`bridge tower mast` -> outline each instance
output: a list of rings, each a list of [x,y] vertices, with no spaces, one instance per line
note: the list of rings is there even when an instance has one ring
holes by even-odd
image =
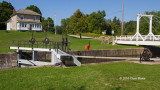
[[[139,25],[141,17],[142,17],[141,14],[137,14],[137,25],[136,34],[131,38],[134,39],[135,37],[137,42],[139,40],[139,36],[144,42],[144,40],[142,36],[139,32]]]
[[[135,37],[137,42],[139,38],[140,37],[143,41],[147,39],[147,37],[150,37],[150,41],[152,38],[152,36],[154,40],[158,40],[157,39],[153,33],[152,32],[152,23],[153,15],[149,15],[137,14],[137,27],[136,34],[131,38],[134,39]],[[139,25],[141,17],[145,17],[144,16],[149,18],[150,20],[150,24],[149,33],[144,39],[142,36],[139,32]]]

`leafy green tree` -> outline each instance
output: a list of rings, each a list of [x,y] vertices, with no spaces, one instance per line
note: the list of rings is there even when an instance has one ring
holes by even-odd
[[[13,14],[13,10],[14,8],[11,3],[4,1],[1,3],[0,4],[0,30],[5,30],[6,28],[6,21],[9,20],[10,16]]]
[[[160,34],[160,11],[153,11],[149,12],[145,12],[145,14],[149,15],[153,15],[153,22],[152,20],[153,31],[151,31],[155,34]],[[147,22],[148,22],[149,25],[149,22],[148,18],[145,18],[144,22]],[[148,25],[146,23],[144,24]],[[146,28],[147,30],[147,27]]]
[[[62,19],[61,21],[62,33],[63,34],[66,36],[68,32],[68,27],[70,19],[71,18],[65,18],[67,19]]]
[[[63,30],[62,26],[56,26],[57,34],[62,34]]]
[[[121,21],[118,19],[117,19],[116,15],[112,21],[111,20],[107,20],[107,23],[109,23],[109,25],[111,28],[111,30],[114,30],[115,35],[120,35],[121,33]],[[110,29],[110,28],[109,27],[109,29]]]
[[[130,21],[126,23],[125,26],[125,35],[134,35],[136,31],[136,26],[137,22],[135,21]]]
[[[40,10],[37,6],[31,5],[25,8],[28,9],[38,13],[41,15],[42,15],[42,14]]]
[[[91,13],[90,15],[86,14],[86,15],[84,14],[78,9],[70,18],[64,19],[61,20],[61,25],[63,29],[64,31],[65,29],[68,33],[77,34],[86,33],[90,32],[91,33],[102,34],[100,33],[104,30],[107,30],[108,33],[106,34],[111,34],[111,25],[107,23],[107,21],[104,17],[106,16],[105,11],[100,11]]]
[[[52,18],[48,17],[47,20],[48,25],[47,23],[48,27],[49,32],[50,31],[54,31],[54,20],[53,22]]]
[[[92,13],[88,16],[86,21],[88,25],[88,31],[92,33],[93,32],[94,33],[101,34],[102,30],[106,30],[107,28],[107,23],[105,18],[104,17],[106,16],[105,11],[97,11],[99,12],[94,12]]]
[[[78,33],[80,36],[81,39],[81,33],[85,31],[86,27],[85,24],[86,26],[85,21],[85,15],[78,9],[70,18],[70,21],[68,25],[69,30],[68,28],[69,32],[70,33],[74,33],[72,34]]]
[[[42,18],[42,27],[44,31],[52,31],[53,33],[54,29],[54,20],[53,22],[52,18],[48,17],[46,20],[43,16]]]
[[[147,19],[149,18],[144,17],[142,18],[141,18],[140,22],[140,26],[139,29],[141,34],[143,35],[147,35],[149,32],[149,22],[147,22],[148,20],[146,22],[146,19]],[[145,18],[146,18],[145,20],[144,18]]]

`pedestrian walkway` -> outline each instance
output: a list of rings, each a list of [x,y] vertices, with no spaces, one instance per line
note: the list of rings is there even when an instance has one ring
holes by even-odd
[[[93,37],[81,36],[82,39],[95,39]],[[77,38],[80,38],[80,36],[76,35],[69,35],[69,36]]]

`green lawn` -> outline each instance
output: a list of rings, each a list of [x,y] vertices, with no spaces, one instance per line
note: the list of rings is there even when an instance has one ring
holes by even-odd
[[[79,67],[63,68],[49,67],[29,68],[18,69],[6,70],[0,71],[0,90],[25,90],[55,90],[53,89],[60,90],[83,90],[87,89],[96,90],[104,90],[111,89],[115,90],[124,89],[130,89],[135,90],[139,89],[140,90],[151,89],[158,90],[160,87],[159,83],[160,81],[160,65],[145,65],[126,62],[121,62],[119,63],[113,63],[97,65],[83,66]],[[142,79],[138,79],[139,76]]]
[[[71,50],[85,50],[85,44],[86,46],[89,42],[89,40],[90,40],[91,46],[91,50],[100,49],[117,49],[132,48],[138,48],[140,47],[132,46],[116,45],[103,45],[101,44],[101,40],[83,39],[79,39],[71,37],[69,37],[69,42],[71,42],[70,46]],[[31,34],[32,36],[31,32],[21,32],[13,31],[7,32],[4,30],[0,30],[0,52],[11,52],[15,50],[10,50],[9,48],[12,44],[12,40],[30,40],[31,38]],[[47,36],[50,40],[55,41],[61,41],[62,39],[62,35],[55,35],[52,33],[47,33]],[[34,32],[34,35],[35,39],[40,41],[41,39],[41,41],[44,40],[45,36],[45,33],[43,32]]]
[[[73,50],[85,50],[85,45],[88,45],[90,40],[90,48],[91,46],[90,50],[103,49],[119,49],[134,48],[140,48],[142,47],[133,46],[121,45],[117,45],[105,44],[101,44],[101,40],[93,39],[79,39],[71,37],[69,37],[69,41],[71,42],[70,48]]]

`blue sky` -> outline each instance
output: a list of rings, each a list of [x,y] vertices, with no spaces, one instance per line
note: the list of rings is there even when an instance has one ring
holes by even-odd
[[[23,9],[30,5],[35,5],[39,7],[42,13],[42,16],[46,18],[49,17],[50,17],[54,20],[55,20],[54,15],[55,11],[57,15],[57,19],[56,21],[57,25],[60,25],[61,19],[70,17],[77,9],[79,9],[85,14],[89,14],[95,11],[101,10],[105,10],[106,14],[106,19],[113,19],[114,16],[116,16],[121,19],[122,15],[122,4],[123,0],[3,0],[1,1],[6,1],[12,3],[12,4],[16,10]],[[124,21],[136,20],[136,14],[141,13],[143,14],[146,11],[159,11],[160,9],[160,0],[124,0],[125,4],[124,11]]]

